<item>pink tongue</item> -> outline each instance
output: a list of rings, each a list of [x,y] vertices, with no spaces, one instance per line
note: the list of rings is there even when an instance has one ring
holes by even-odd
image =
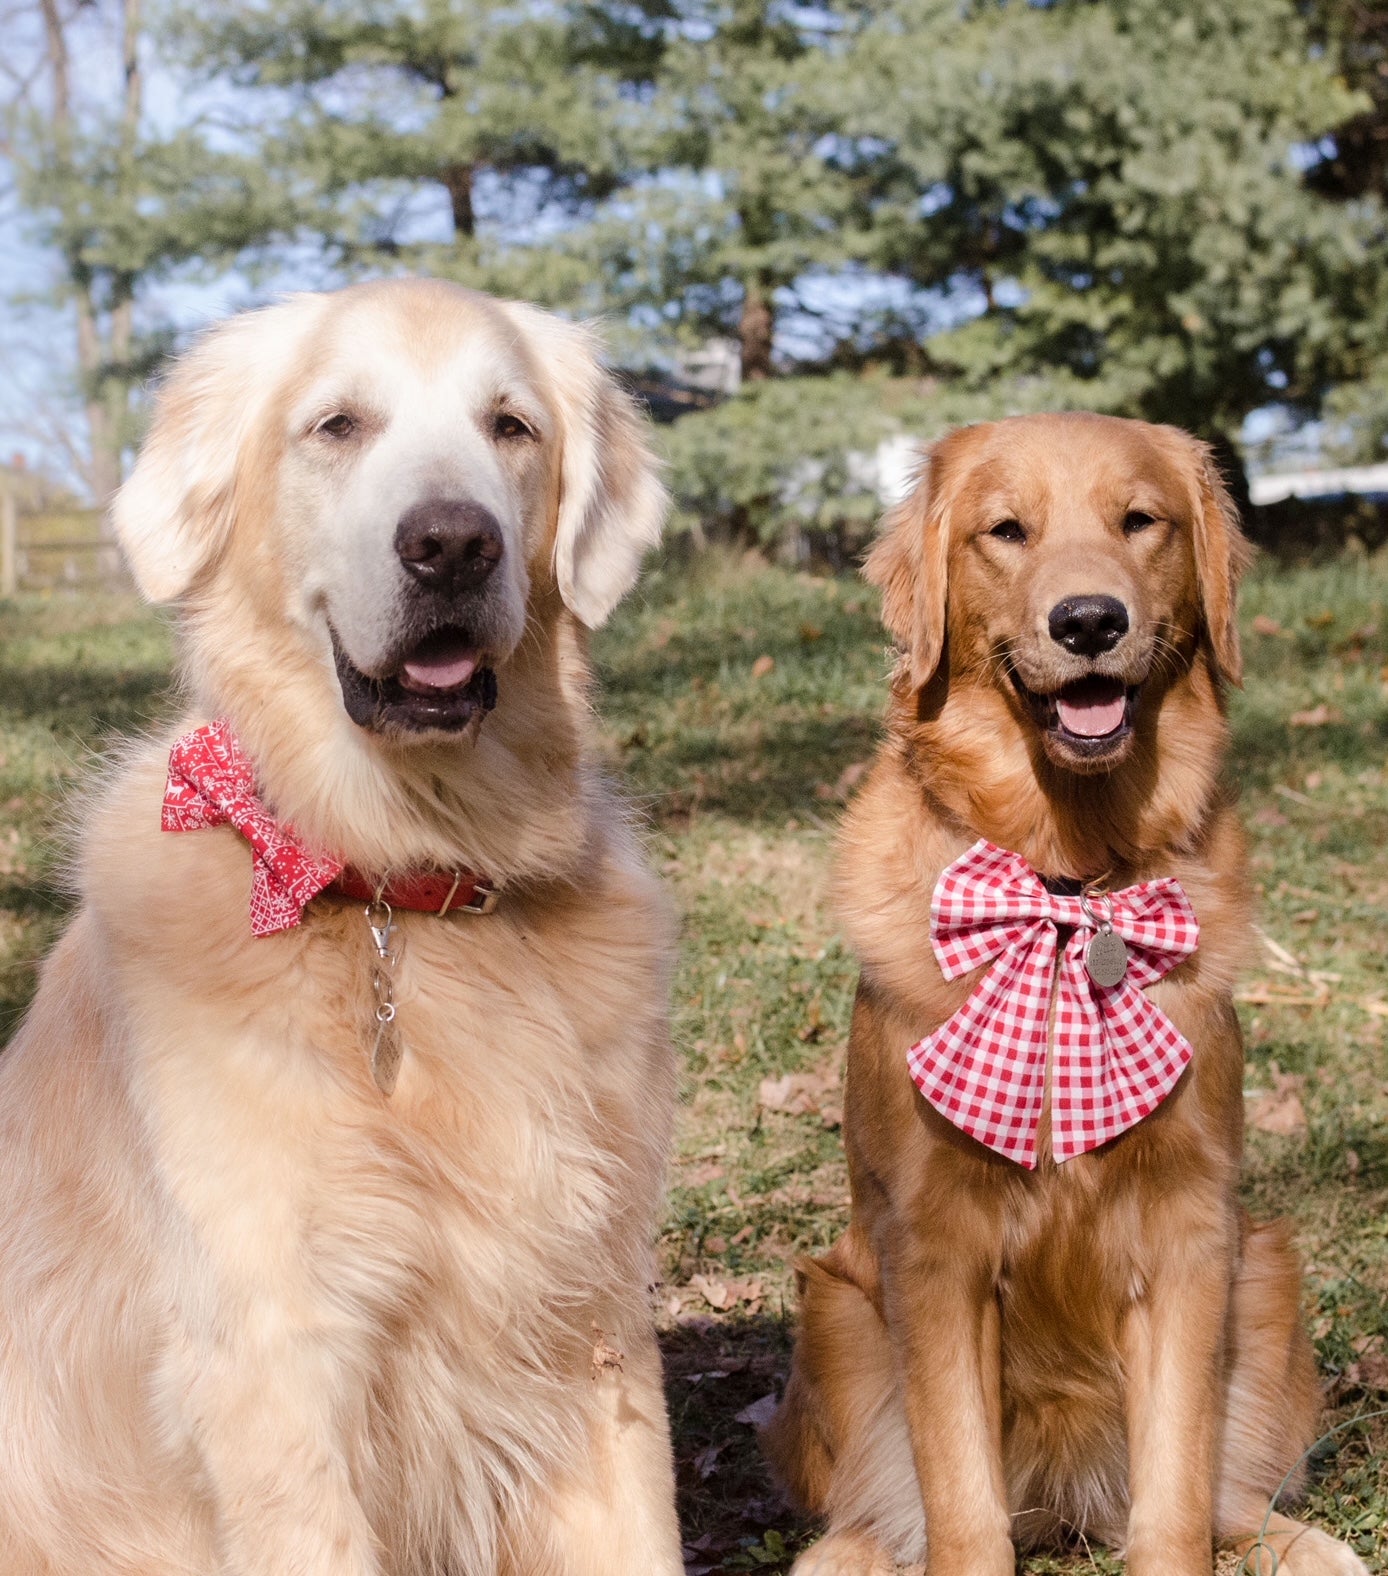
[[[419,657],[406,661],[403,666],[403,674],[416,685],[441,690],[454,688],[467,682],[476,670],[479,655],[474,649],[436,657]]]
[[[1110,734],[1120,727],[1124,719],[1126,702],[1124,692],[1120,689],[1114,698],[1103,700],[1085,700],[1067,699],[1062,695],[1057,697],[1057,708],[1060,721],[1069,732],[1080,737],[1097,738]]]

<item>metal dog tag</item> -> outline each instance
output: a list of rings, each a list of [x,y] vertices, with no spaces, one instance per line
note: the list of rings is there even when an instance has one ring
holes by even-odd
[[[394,1021],[395,1017],[393,1004],[389,1004],[389,1016],[384,1016],[382,1010],[378,1009],[378,1030],[371,1057],[371,1067],[374,1080],[381,1092],[388,1097],[392,1094],[397,1081],[403,1055],[403,1046],[399,1030]]]
[[[1105,927],[1096,933],[1086,947],[1084,957],[1086,969],[1092,981],[1104,989],[1117,985],[1125,977],[1128,960],[1128,950],[1124,941],[1111,927]]]

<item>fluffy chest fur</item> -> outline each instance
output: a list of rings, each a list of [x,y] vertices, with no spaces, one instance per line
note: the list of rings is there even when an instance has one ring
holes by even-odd
[[[1122,872],[1120,886],[1164,874],[1180,879],[1201,923],[1199,949],[1148,993],[1197,1050],[1194,1061],[1169,1098],[1118,1144],[1059,1166],[1049,1159],[1048,1119],[1043,1116],[1040,1167],[1032,1174],[977,1147],[917,1097],[906,1066],[906,1049],[941,1025],[976,987],[985,969],[951,982],[942,977],[931,947],[930,901],[941,870],[968,846],[969,834],[923,811],[920,788],[896,752],[888,749],[847,816],[840,843],[838,908],[863,967],[858,1020],[850,1048],[847,1138],[856,1173],[880,1180],[886,1213],[902,1211],[926,1231],[942,1209],[976,1211],[985,1227],[991,1274],[1012,1289],[1005,1302],[1015,1312],[1045,1305],[1060,1325],[1067,1310],[1083,1312],[1071,1331],[1105,1344],[1092,1319],[1107,1327],[1143,1284],[1144,1237],[1141,1200],[1153,1171],[1182,1179],[1182,1186],[1217,1210],[1225,1206],[1236,1179],[1241,1127],[1242,1056],[1229,995],[1250,937],[1241,834],[1232,815],[1219,815],[1197,846]]]
[[[615,816],[593,822],[581,886],[514,888],[490,917],[403,914],[396,991],[405,1055],[395,1094],[383,1097],[370,1078],[372,948],[361,904],[318,899],[295,932],[254,939],[247,920],[250,850],[230,827],[170,835],[157,831],[163,754],[153,750],[109,796],[88,843],[89,905],[77,924],[112,963],[111,984],[97,1001],[155,1166],[151,1252],[178,1260],[180,1279],[201,1292],[162,1312],[151,1358],[151,1430],[176,1457],[197,1454],[196,1393],[210,1363],[261,1364],[283,1383],[285,1349],[304,1355],[331,1407],[366,1515],[396,1541],[400,1570],[423,1548],[485,1564],[498,1537],[497,1509],[583,1447],[594,1342],[643,1321],[652,1221],[666,1150],[674,1073],[661,1019],[669,938],[668,913]]]

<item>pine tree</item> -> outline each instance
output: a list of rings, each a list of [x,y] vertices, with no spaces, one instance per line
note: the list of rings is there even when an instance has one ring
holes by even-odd
[[[1359,98],[1348,118],[1337,123],[1315,150],[1319,156],[1306,168],[1306,183],[1311,190],[1350,204],[1388,201],[1388,5],[1381,0],[1311,0],[1304,6],[1312,36]],[[1381,284],[1378,293],[1364,304],[1356,337],[1361,359],[1326,398],[1327,446],[1338,458],[1351,461],[1381,460],[1388,449],[1388,289]]]
[[[646,115],[642,184],[627,195],[625,213],[608,227],[607,290],[614,305],[645,310],[650,321],[693,341],[720,334],[736,341],[743,380],[756,381],[793,369],[799,361],[830,360],[836,341],[853,339],[859,315],[839,292],[828,307],[823,303],[825,280],[860,272],[871,250],[872,198],[884,175],[875,149],[844,135],[845,80],[860,19],[848,5],[797,6],[781,0],[677,0]],[[780,344],[777,328],[788,320],[798,329],[799,346]]]
[[[1293,0],[1055,0],[1044,6],[989,0],[964,8],[942,0],[901,0],[885,8],[858,46],[862,80],[871,84],[855,123],[886,138],[914,173],[910,202],[877,226],[887,244],[878,263],[969,307],[963,322],[926,343],[926,354],[941,374],[970,386],[1004,387],[1016,375],[1045,376],[1059,400],[1178,422],[1210,435],[1234,433],[1251,407],[1277,400],[1314,412],[1327,387],[1357,364],[1363,312],[1376,296],[1382,215],[1330,202],[1307,190],[1297,161],[1360,106],[1325,59],[1316,58]]]
[[[235,0],[212,10],[191,6],[178,15],[178,34],[185,57],[196,69],[237,84],[248,133],[295,186],[312,194],[301,217],[304,232],[318,239],[330,264],[346,273],[411,267],[493,291],[594,309],[591,261],[570,251],[574,229],[622,185],[624,139],[636,93],[659,51],[659,27],[646,15],[575,4],[504,7],[481,0],[290,1]]]

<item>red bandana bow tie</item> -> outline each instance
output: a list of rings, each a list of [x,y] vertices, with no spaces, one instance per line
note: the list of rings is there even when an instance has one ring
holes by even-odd
[[[1142,992],[1195,950],[1199,934],[1197,918],[1179,882],[1168,877],[1087,898],[1053,895],[1020,856],[981,839],[942,873],[932,899],[931,942],[945,978],[951,980],[997,960],[957,1013],[908,1052],[911,1075],[926,1099],[952,1123],[1007,1158],[1033,1169],[1045,1087],[1049,1009],[1059,924],[1074,928],[1062,958],[1056,996],[1051,1100],[1053,1157],[1060,1163],[1113,1139],[1150,1114],[1171,1091],[1193,1053],[1190,1045]],[[1110,928],[1127,944],[1126,970],[1112,986],[1095,981],[1085,955],[1097,934]]]
[[[172,748],[161,822],[163,831],[178,832],[230,824],[250,842],[255,853],[250,911],[253,934],[259,937],[299,925],[303,908],[337,879],[344,869],[343,863],[309,850],[290,828],[277,821],[256,794],[254,768],[227,721],[221,719],[181,737]]]

